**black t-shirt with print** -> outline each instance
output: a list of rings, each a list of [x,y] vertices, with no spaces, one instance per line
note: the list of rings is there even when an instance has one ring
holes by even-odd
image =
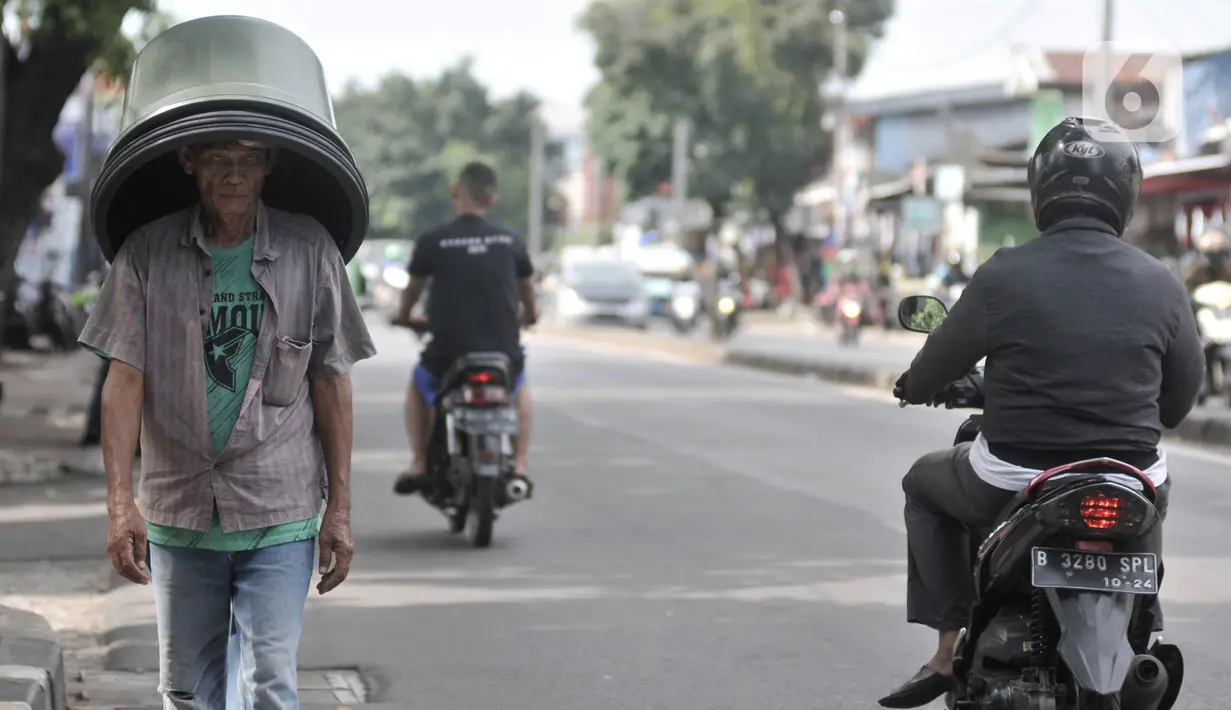
[[[503,352],[511,358],[515,373],[524,367],[520,350],[519,297],[518,280],[532,277],[533,269],[523,236],[476,215],[464,215],[446,224],[428,231],[417,240],[409,267],[412,278],[429,278],[427,313],[432,339],[422,354],[422,365],[436,376],[441,376],[460,356],[475,352]]]

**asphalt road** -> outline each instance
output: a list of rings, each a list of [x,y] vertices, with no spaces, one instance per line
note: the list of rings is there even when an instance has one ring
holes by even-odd
[[[905,625],[900,476],[920,453],[949,444],[960,414],[926,409],[901,410],[885,396],[738,370],[657,360],[648,355],[555,341],[530,343],[530,378],[537,394],[533,471],[539,486],[535,499],[507,511],[498,524],[493,548],[479,551],[446,533],[444,520],[419,500],[394,497],[389,488],[405,460],[400,406],[414,350],[405,336],[375,327],[380,356],[356,372],[357,448],[353,478],[357,560],[349,582],[328,597],[312,597],[301,659],[303,666],[360,666],[377,681],[382,701],[406,708],[497,707],[513,710],[724,710],[876,707],[875,698],[918,668],[933,648],[930,631]],[[1189,669],[1180,708],[1223,710],[1230,679],[1223,639],[1231,637],[1231,542],[1225,521],[1231,509],[1231,459],[1194,450],[1173,448],[1174,490],[1167,536],[1167,639],[1184,647]]]

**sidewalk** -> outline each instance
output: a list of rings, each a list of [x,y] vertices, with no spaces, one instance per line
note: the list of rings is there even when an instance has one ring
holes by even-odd
[[[0,484],[45,482],[78,472],[102,472],[98,450],[82,450],[78,445],[84,431],[86,414],[99,366],[98,358],[84,351],[56,355],[7,351],[0,358],[0,382],[3,386],[3,398],[0,402]]]
[[[152,589],[125,582],[112,572],[104,551],[107,526],[105,500],[106,490],[99,451],[78,446],[99,365],[97,357],[80,351],[66,355],[6,352],[0,364],[0,377],[5,389],[0,408],[0,538],[5,544],[0,547],[0,708],[13,701],[51,710],[158,710],[157,649]],[[363,705],[367,691],[358,673],[351,669],[301,669],[300,684],[303,710]]]
[[[85,477],[49,483],[5,486],[0,499],[0,556],[0,705],[20,699],[35,708],[49,707],[55,710],[157,710],[157,645],[152,588],[128,584],[113,573],[103,551],[107,526],[104,480]],[[305,669],[299,674],[303,709],[364,706],[367,690],[358,673],[351,669]]]

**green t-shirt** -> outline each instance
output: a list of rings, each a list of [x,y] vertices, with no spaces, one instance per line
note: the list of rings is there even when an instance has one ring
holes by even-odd
[[[252,276],[254,239],[249,239],[242,244],[229,248],[210,247],[214,273],[214,295],[209,333],[205,341],[206,397],[214,455],[220,454],[227,446],[244,401],[253,366],[259,329],[265,303],[264,293]],[[216,506],[212,525],[208,533],[147,523],[150,541],[161,545],[233,552],[257,549],[315,538],[320,530],[320,517],[253,530],[223,533]]]

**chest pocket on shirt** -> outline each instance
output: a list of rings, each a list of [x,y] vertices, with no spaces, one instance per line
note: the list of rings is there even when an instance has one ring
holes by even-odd
[[[277,337],[264,383],[263,400],[266,404],[281,407],[288,406],[294,402],[302,388],[307,385],[307,371],[310,361],[312,349],[311,344],[284,337]]]

